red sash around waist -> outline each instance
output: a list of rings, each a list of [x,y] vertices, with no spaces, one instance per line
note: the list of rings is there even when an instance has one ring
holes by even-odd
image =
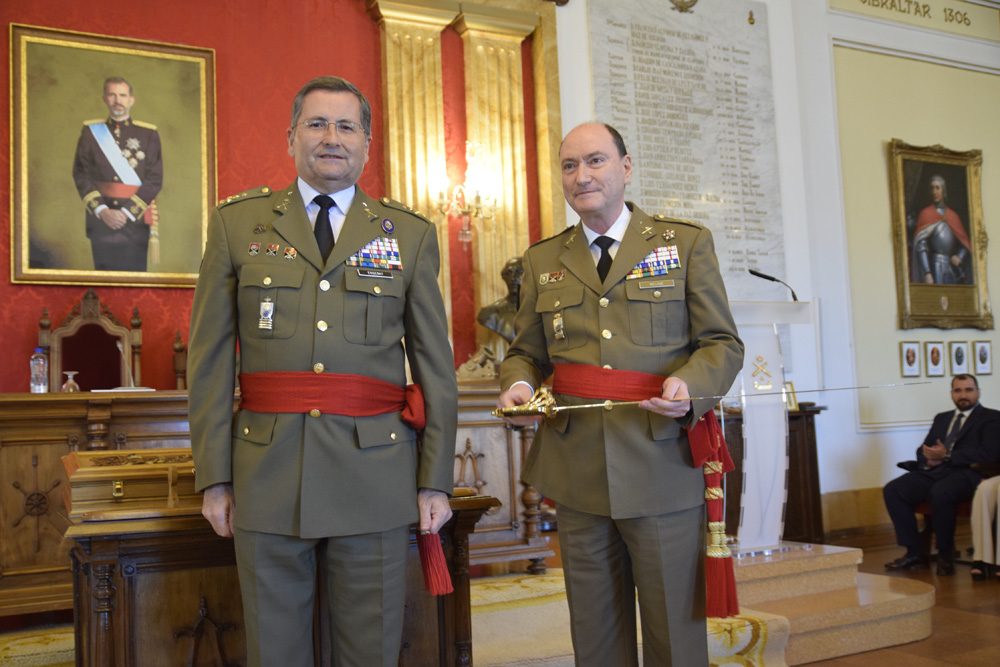
[[[138,192],[139,186],[135,185],[130,185],[119,182],[96,182],[97,188],[101,195],[108,198],[127,199]]]
[[[600,400],[635,401],[661,396],[665,377],[636,371],[607,369],[593,365],[554,363],[553,392],[583,398]]]
[[[403,387],[363,375],[286,371],[240,373],[241,409],[264,413],[307,413],[316,409],[322,413],[361,417],[400,412],[403,420],[416,430],[422,430],[425,425],[424,399],[420,385],[412,384]]]

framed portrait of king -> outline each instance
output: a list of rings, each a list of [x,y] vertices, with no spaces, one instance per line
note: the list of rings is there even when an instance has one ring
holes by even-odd
[[[14,283],[100,285],[195,286],[206,235],[208,217],[216,198],[214,51],[207,49],[11,24],[12,187],[11,278]]]
[[[986,280],[987,236],[984,230],[981,191],[982,152],[976,149],[960,153],[941,146],[917,147],[894,138],[889,145],[890,190],[892,209],[892,231],[895,261],[899,328],[933,327],[943,329],[967,328],[994,329]]]

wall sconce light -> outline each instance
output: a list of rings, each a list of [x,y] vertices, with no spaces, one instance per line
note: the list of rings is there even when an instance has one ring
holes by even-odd
[[[439,213],[448,216],[461,216],[462,226],[458,233],[458,239],[466,246],[472,239],[471,223],[473,218],[479,218],[483,220],[490,220],[494,218],[497,202],[496,198],[488,189],[489,177],[486,151],[484,145],[480,143],[466,142],[467,173],[465,183],[454,186],[449,194],[444,190],[439,190],[437,202]]]

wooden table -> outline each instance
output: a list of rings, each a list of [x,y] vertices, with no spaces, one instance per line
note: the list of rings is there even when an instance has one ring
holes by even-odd
[[[76,542],[72,552],[77,666],[82,667],[168,667],[203,665],[222,667],[245,664],[246,656],[241,600],[232,541],[217,537],[205,520],[188,509],[147,518],[87,522],[70,526],[65,534]],[[414,534],[407,565],[407,603],[399,665],[416,667],[472,665],[471,612],[469,594],[469,535],[484,512],[500,504],[494,497],[476,496],[452,499],[453,517],[441,531],[455,592],[446,596],[433,598],[424,589]],[[318,659],[317,666],[324,667],[329,663]],[[328,656],[322,649],[317,655]]]

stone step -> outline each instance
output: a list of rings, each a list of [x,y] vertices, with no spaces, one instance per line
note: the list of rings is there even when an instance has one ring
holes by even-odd
[[[785,652],[787,665],[798,665],[922,640],[931,635],[931,612],[935,599],[934,587],[924,582],[888,576],[858,573],[856,587],[771,600],[754,604],[745,613],[763,612],[788,618],[790,634]]]
[[[744,556],[734,559],[734,570],[740,605],[756,608],[758,604],[768,601],[853,588],[858,565],[864,556],[860,549],[825,545],[784,542],[777,548],[761,555]]]

